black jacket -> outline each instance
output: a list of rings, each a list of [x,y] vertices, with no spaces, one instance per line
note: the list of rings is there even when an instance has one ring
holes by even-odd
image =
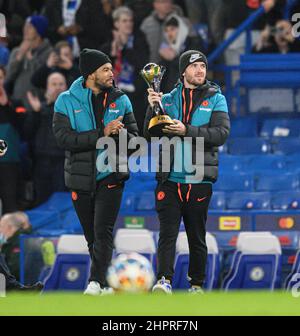
[[[193,138],[192,151],[192,161],[195,165],[196,147],[196,138],[200,137],[204,138],[204,177],[203,181],[216,182],[218,175],[218,147],[224,144],[229,134],[230,128],[229,114],[222,111],[214,110],[211,115],[210,119],[208,123],[200,126],[195,126],[188,122],[183,122],[185,125],[187,130],[185,136]],[[206,100],[211,97],[220,92],[220,90],[218,86],[212,82],[206,81],[206,83],[195,90],[194,96],[195,98],[190,121],[194,113],[201,113],[200,111],[196,111],[199,106]],[[163,183],[167,181],[170,173],[162,171],[162,153],[160,150],[159,166],[159,170],[156,175],[156,179],[160,182]],[[149,141],[151,140],[151,136],[148,130],[149,123],[153,115],[152,110],[149,106],[148,108],[144,125],[144,136]],[[173,165],[174,159],[174,151],[171,150],[170,164]],[[175,92],[183,84],[178,84],[176,88],[171,93]]]
[[[103,128],[96,128],[93,130],[82,132],[75,131],[72,127],[69,119],[67,116],[60,113],[55,113],[53,120],[53,129],[58,145],[65,150],[65,181],[66,185],[69,189],[77,191],[92,192],[96,190],[96,160],[97,156],[96,145],[98,139],[103,135]],[[138,130],[133,112],[124,116],[122,122],[127,130],[129,139],[138,135]],[[129,172],[120,172],[118,171],[109,175],[109,179],[105,179],[108,183],[121,182],[127,180],[129,177]],[[106,104],[107,107],[124,93],[116,88],[112,88],[108,93]],[[114,137],[116,143],[116,147],[118,151],[117,137]],[[119,158],[119,153],[117,152],[116,162],[118,162]]]

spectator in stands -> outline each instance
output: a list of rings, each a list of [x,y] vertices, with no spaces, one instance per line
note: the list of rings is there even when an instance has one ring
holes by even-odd
[[[45,10],[45,14],[49,21],[49,30],[51,42],[54,44],[62,40],[67,40],[72,47],[72,51],[75,58],[78,58],[80,50],[84,48],[95,48],[104,43],[110,38],[110,33],[112,25],[111,18],[108,18],[104,11],[104,0],[76,0],[72,1],[56,0],[50,0],[46,2]]]
[[[2,1],[0,3],[0,13],[5,15],[7,30],[7,39],[8,49],[12,49],[19,45],[22,41],[22,33],[24,24],[27,17],[31,15],[31,10],[29,5],[28,0],[21,0],[23,1],[16,0]]]
[[[23,212],[13,212],[15,213],[10,213],[3,216],[0,221],[0,229],[4,237],[4,242],[1,251],[10,270],[17,280],[19,280],[20,268],[20,240],[19,238],[20,234],[30,234],[32,229],[29,220],[28,216]]]
[[[47,19],[43,16],[35,16],[35,15],[28,18],[24,26],[23,40],[20,46],[14,49],[11,54],[7,70],[7,75],[6,84],[12,93],[12,98],[22,100],[26,107],[28,107],[28,103],[26,95],[27,90],[33,90],[34,88],[31,83],[31,78],[33,74],[41,65],[45,63],[52,49],[51,45],[47,38],[45,38],[48,25]]]
[[[219,30],[224,31],[224,39],[227,39],[241,23],[245,20],[262,5],[264,6],[266,14],[275,6],[275,0],[243,0],[245,1],[237,0],[227,0],[222,2],[222,6],[218,8],[217,20],[219,23]],[[228,65],[238,65],[240,61],[240,55],[245,54],[246,40],[246,33],[242,33],[227,49],[225,52],[225,63]],[[258,40],[260,32],[266,24],[266,17],[264,16],[254,23],[251,33],[252,41],[253,47]]]
[[[36,87],[46,89],[47,79],[50,74],[54,72],[61,72],[65,77],[67,81],[68,88],[74,80],[80,76],[79,68],[75,63],[71,47],[67,41],[59,41],[55,46],[54,51],[51,52],[47,60],[46,64],[42,65],[32,76],[32,84]]]
[[[127,94],[133,105],[133,109],[138,126],[140,131],[143,127],[144,118],[147,105],[146,99],[143,99],[146,88],[144,81],[140,75],[140,71],[148,61],[149,57],[149,49],[144,34],[138,30],[134,31],[133,12],[127,7],[123,6],[116,9],[113,13],[114,28],[113,33],[113,40],[100,48],[103,52],[109,55],[113,62],[114,74],[114,78],[118,88],[125,92]]]
[[[23,125],[25,108],[23,106],[19,106],[16,101],[12,102],[9,98],[4,87],[5,77],[6,72],[4,67],[0,66],[0,138],[6,141],[9,146],[5,155],[0,157],[0,198],[2,201],[2,213],[12,212],[18,210],[17,199],[17,189],[20,167],[20,157],[19,153],[20,139],[20,133]]]
[[[149,15],[150,15],[153,8],[153,0],[125,0],[124,5],[128,6],[134,13],[134,18],[136,27],[140,27],[141,24],[144,19]]]
[[[292,33],[292,26],[290,22],[286,20],[280,20],[276,22],[275,27],[268,26],[263,30],[257,43],[254,48],[254,52],[263,53],[278,53],[285,54],[291,52],[300,52],[300,41],[295,38]]]
[[[57,147],[56,141],[52,132],[52,122],[54,110],[54,103],[60,93],[67,89],[65,77],[60,73],[56,72],[49,75],[47,81],[47,87],[44,98],[42,101],[29,91],[27,95],[31,106],[31,111],[29,111],[25,121],[24,129],[26,137],[32,141],[33,151],[33,156],[34,168],[33,166],[34,185],[36,196],[36,204],[40,204],[46,201],[52,193],[65,190],[64,181],[64,151]]]
[[[183,16],[183,13],[180,7],[174,5],[172,0],[154,0],[153,3],[154,10],[152,14],[145,18],[141,25],[141,29],[146,36],[147,41],[150,48],[150,62],[158,63],[160,59],[159,50],[163,37],[163,31],[164,23],[167,17],[171,14],[178,14],[179,16]],[[189,27],[190,25],[187,19],[185,19]]]
[[[161,59],[159,63],[166,67],[166,73],[162,82],[162,92],[170,92],[178,80],[179,76],[178,63],[180,54],[185,51],[198,48],[202,50],[200,38],[196,37],[189,36],[189,28],[182,18],[175,14],[171,14],[165,21],[163,30],[164,34],[162,44],[160,45],[159,52]]]
[[[185,0],[188,16],[192,24],[204,24],[207,26],[209,34],[213,38],[214,42],[218,41],[219,34],[218,29],[219,28],[216,24],[215,13],[218,12],[218,8],[222,6],[222,0]]]
[[[14,213],[12,214],[8,214],[2,217],[0,221],[0,252],[4,248],[7,243],[9,244],[11,239],[15,236],[22,232],[23,223],[22,218],[24,219],[27,215],[23,213]],[[6,282],[6,290],[16,290],[29,291],[27,290],[36,291],[40,291],[43,289],[43,285],[40,281],[30,286],[25,286],[20,283],[12,273],[8,266],[4,255],[0,253],[0,274],[4,275]],[[19,260],[15,258],[15,263]]]

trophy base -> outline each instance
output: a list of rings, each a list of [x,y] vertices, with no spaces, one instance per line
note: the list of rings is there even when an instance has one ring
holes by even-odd
[[[164,127],[170,125],[174,123],[170,116],[166,115],[157,115],[151,119],[148,127],[149,133],[152,135],[150,136],[155,136],[160,137],[166,135],[162,130]]]

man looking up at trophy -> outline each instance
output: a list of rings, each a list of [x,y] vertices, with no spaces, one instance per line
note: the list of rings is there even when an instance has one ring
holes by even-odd
[[[138,129],[134,116],[131,103],[128,96],[114,86],[114,78],[111,61],[107,55],[97,50],[85,49],[81,52],[79,64],[82,76],[75,80],[68,91],[61,93],[54,106],[53,129],[58,145],[66,150],[65,173],[65,184],[72,192],[72,198],[74,207],[81,223],[92,261],[89,284],[84,294],[99,295],[111,292],[111,289],[106,290],[106,273],[112,257],[113,245],[113,229],[119,210],[125,181],[130,177],[128,171],[120,171],[117,166],[115,171],[111,167],[105,166],[105,162],[101,162],[101,157],[105,161],[108,154],[106,150],[96,149],[97,140],[101,137],[111,137],[118,142],[118,134],[126,127],[128,139],[138,135]],[[115,155],[116,162],[121,158],[118,151]],[[120,147],[116,143],[116,148]]]
[[[158,183],[155,191],[156,197],[156,209],[160,223],[160,231],[158,247],[158,270],[157,277],[158,281],[152,291],[162,291],[166,293],[172,293],[172,279],[174,272],[174,262],[177,238],[182,217],[183,218],[189,245],[189,262],[188,277],[191,287],[189,291],[195,293],[201,293],[204,282],[207,256],[206,235],[206,224],[208,208],[212,193],[212,184],[217,180],[218,170],[218,147],[224,144],[229,134],[230,124],[226,100],[218,86],[206,79],[208,65],[206,55],[193,49],[185,52],[180,56],[179,63],[180,80],[172,92],[163,95],[149,87],[148,92],[149,107],[146,115],[144,127],[144,135],[149,141],[151,137],[151,125],[150,121],[153,115],[152,109],[161,102],[164,112],[172,118],[174,123],[168,123],[161,131],[169,137],[187,137],[192,138],[192,144],[187,150],[179,145],[171,153],[170,168],[167,172],[162,169],[162,152],[160,152],[160,169],[156,176]],[[204,139],[204,175],[202,179],[197,179],[194,171],[190,173],[183,168],[178,172],[174,167],[177,160],[185,160],[185,153],[194,159],[196,152],[196,139],[199,137]],[[182,151],[183,155],[177,157],[178,151]]]

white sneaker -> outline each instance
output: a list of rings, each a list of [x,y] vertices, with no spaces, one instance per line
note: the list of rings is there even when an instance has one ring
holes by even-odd
[[[198,294],[202,295],[201,294],[203,295],[204,293],[203,289],[199,286],[192,286],[192,287],[188,289],[188,292],[191,294]]]
[[[106,287],[102,289],[102,293],[99,295],[103,296],[108,295],[113,295],[115,293],[113,288],[109,287]]]
[[[152,292],[163,292],[167,294],[172,294],[172,287],[169,281],[166,280],[165,277],[162,277],[156,284],[152,289]]]
[[[90,281],[88,285],[85,291],[84,290],[84,295],[90,295],[94,296],[101,295],[103,291],[103,290],[98,282],[94,281]]]

